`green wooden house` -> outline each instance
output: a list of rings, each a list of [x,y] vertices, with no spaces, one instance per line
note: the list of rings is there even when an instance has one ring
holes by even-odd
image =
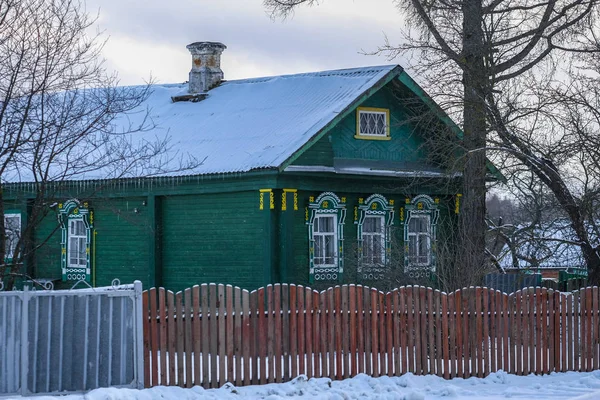
[[[82,279],[95,286],[109,284],[114,277],[126,283],[139,278],[145,286],[161,285],[175,291],[202,282],[224,282],[251,289],[277,281],[318,286],[345,282],[370,283],[389,280],[391,276],[433,276],[440,265],[440,243],[452,241],[455,217],[460,211],[461,175],[453,170],[457,152],[434,153],[431,138],[445,132],[459,141],[460,131],[399,65],[379,66],[230,81],[223,81],[219,58],[224,45],[204,42],[188,46],[194,58],[189,84],[156,86],[146,103],[157,126],[148,135],[169,136],[175,150],[191,153],[203,162],[193,171],[151,177],[135,176],[125,179],[83,179],[63,183],[44,222],[34,232],[32,242],[42,244],[25,262],[24,269],[36,279],[49,279],[69,286]],[[35,184],[28,182],[4,183],[5,221],[12,226],[15,237],[27,219],[27,199],[35,195]]]

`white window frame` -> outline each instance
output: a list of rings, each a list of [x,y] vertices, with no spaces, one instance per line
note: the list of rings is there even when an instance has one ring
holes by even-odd
[[[4,223],[6,235],[5,238],[5,256],[6,260],[12,260],[18,242],[21,235],[21,226],[22,222],[20,213],[4,213]],[[17,227],[17,232],[9,232],[8,227],[8,223],[7,219],[15,218],[18,219]]]
[[[390,116],[389,109],[378,108],[364,107],[358,107],[357,112],[356,120],[357,125],[355,138],[360,139],[367,139],[390,140]],[[383,128],[383,132],[363,132],[361,122],[363,118],[367,118],[374,115],[379,116],[383,116],[383,120],[384,124]]]
[[[363,259],[362,261],[365,266],[386,265],[386,232],[385,215],[377,215],[367,214],[363,220],[362,237],[362,255]],[[370,218],[379,219],[379,228],[380,228],[378,232],[365,232],[365,221]],[[380,237],[380,243],[378,251],[380,260],[382,261],[378,262],[374,261],[375,252],[373,248],[374,237]],[[370,253],[369,250],[373,250]]]
[[[316,213],[313,223],[314,255],[313,260],[315,267],[338,267],[338,220],[337,222],[338,216],[334,213]],[[334,255],[332,256],[333,260],[332,264],[318,261],[324,261],[328,258],[327,254],[320,256],[317,255],[317,249],[321,245],[317,244],[322,242],[325,245],[325,237],[329,236],[332,237]],[[317,225],[321,225],[318,221],[327,218],[333,218],[333,232],[321,232],[317,231]]]
[[[77,217],[70,217],[68,220],[67,247],[68,259],[67,263],[69,268],[87,268],[87,231],[83,217],[82,215]],[[74,225],[80,223],[81,225],[83,233],[79,234],[73,231]],[[75,250],[76,263],[72,263],[73,257],[73,253]],[[73,249],[73,245],[75,242],[77,249]]]
[[[414,213],[409,220],[408,233],[408,262],[410,266],[430,266],[432,263],[432,245],[431,234],[432,230],[431,217],[429,214],[422,213]],[[412,221],[418,219],[425,219],[426,221],[425,226],[427,230],[424,232],[411,231],[410,224]],[[420,254],[420,244],[423,239],[426,240],[427,248],[427,255]],[[417,254],[411,254],[411,248],[410,243],[412,238],[415,238],[416,242],[415,249]],[[418,260],[425,256],[427,257],[427,262],[418,262]]]

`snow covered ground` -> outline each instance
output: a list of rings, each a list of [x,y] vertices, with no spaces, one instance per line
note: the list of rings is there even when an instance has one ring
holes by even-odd
[[[70,395],[59,398],[62,400],[163,399],[189,400],[194,399],[265,399],[269,400],[292,399],[367,399],[422,400],[445,399],[459,400],[474,399],[570,399],[585,400],[600,399],[600,371],[585,373],[568,372],[564,373],[555,373],[545,376],[514,376],[501,371],[484,378],[455,379],[447,381],[435,376],[418,376],[407,374],[401,377],[390,377],[371,378],[364,374],[341,381],[332,381],[327,378],[311,379],[301,376],[287,383],[257,386],[235,387],[229,383],[218,389],[205,390],[200,387],[185,389],[163,386],[140,390],[110,388],[93,390],[84,395]],[[49,396],[26,397],[25,400],[57,399]]]

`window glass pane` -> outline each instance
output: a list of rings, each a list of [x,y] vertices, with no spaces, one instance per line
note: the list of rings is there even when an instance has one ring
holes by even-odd
[[[331,265],[336,263],[337,236],[335,232],[336,217],[331,215],[316,216],[313,224],[314,252],[313,261],[315,265]]]
[[[6,258],[12,258],[15,252],[18,240],[19,240],[21,232],[21,216],[18,214],[5,214],[4,218],[6,234],[5,243]]]

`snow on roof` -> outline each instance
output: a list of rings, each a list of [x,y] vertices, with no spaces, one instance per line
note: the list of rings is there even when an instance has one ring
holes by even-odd
[[[191,154],[204,163],[193,171],[185,171],[180,174],[206,174],[250,171],[254,169],[278,167],[296,151],[362,94],[387,75],[397,65],[389,65],[239,80],[225,81],[219,86],[211,90],[207,98],[198,102],[172,102],[171,97],[186,93],[187,85],[158,85],[153,88],[153,92],[137,113],[122,118],[123,126],[136,125],[136,114],[141,118],[146,108],[150,108],[150,116],[156,127],[145,134],[160,137],[169,136],[172,149],[180,154]]]

